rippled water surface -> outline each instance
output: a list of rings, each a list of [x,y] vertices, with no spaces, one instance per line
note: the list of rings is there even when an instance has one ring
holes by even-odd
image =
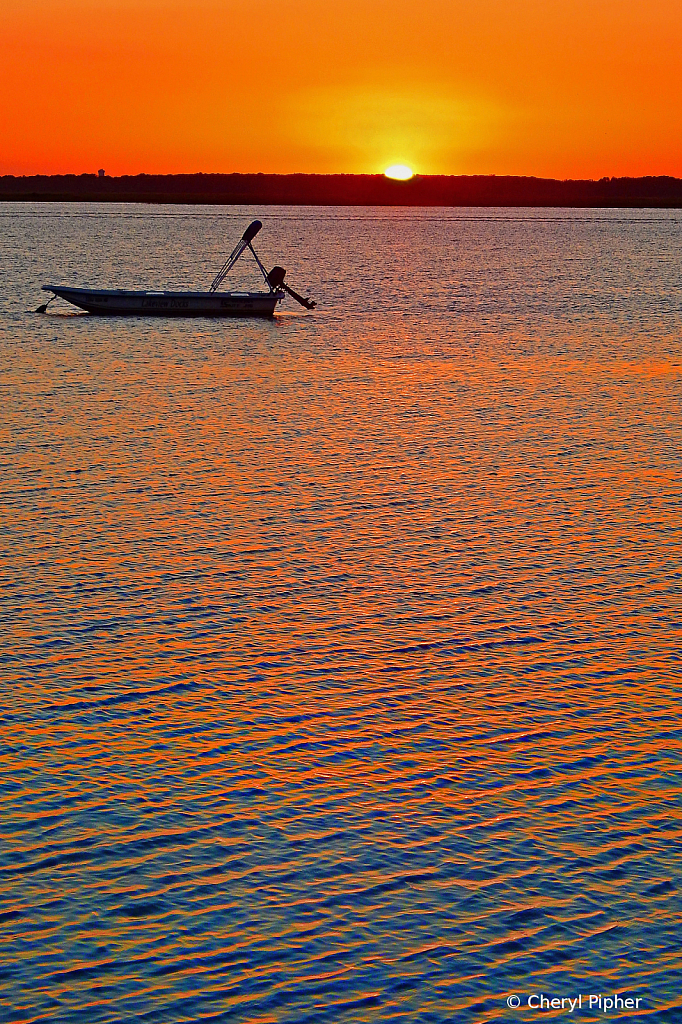
[[[3,767],[0,884],[0,1019],[4,1022],[458,1022],[633,1019],[680,1022],[680,706],[682,503],[680,212],[221,208],[0,204],[0,281]],[[283,263],[293,286],[319,300],[311,315],[290,301],[272,322],[95,318],[56,308],[37,316],[42,282],[121,287],[205,287],[253,215],[265,223],[256,245],[266,264]],[[640,998],[639,1011],[585,1005],[589,994]],[[583,1007],[535,1010],[527,999],[583,996]]]

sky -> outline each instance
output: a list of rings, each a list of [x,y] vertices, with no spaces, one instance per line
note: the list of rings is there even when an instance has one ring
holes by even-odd
[[[102,167],[108,174],[222,172],[381,173],[389,164],[402,163],[423,174],[521,174],[566,178],[682,173],[682,2],[674,0],[276,0],[3,0],[0,10],[0,174],[92,172]]]

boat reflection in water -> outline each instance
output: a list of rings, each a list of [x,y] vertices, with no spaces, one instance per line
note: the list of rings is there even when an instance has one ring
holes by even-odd
[[[252,244],[252,240],[262,227],[262,223],[255,219],[249,226],[206,292],[192,291],[147,291],[112,289],[92,289],[55,285],[44,285],[43,290],[53,293],[53,297],[37,311],[45,313],[50,303],[59,297],[90,313],[101,315],[245,317],[271,317],[277,305],[288,294],[309,310],[315,308],[315,302],[300,295],[284,283],[285,270],[277,266],[267,273]],[[240,291],[219,291],[220,287],[229,272],[246,250],[251,251],[269,291],[248,292]]]

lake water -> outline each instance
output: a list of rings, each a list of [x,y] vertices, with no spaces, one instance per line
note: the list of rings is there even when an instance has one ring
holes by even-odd
[[[1,204],[0,251],[3,782],[0,881],[0,1021],[331,1023],[336,1024],[634,1019],[681,1020],[680,782],[682,606],[682,211],[231,208]],[[311,315],[289,300],[275,321],[98,319],[56,308],[37,316],[43,282],[119,287],[206,287],[253,215],[265,222],[256,246],[265,263],[285,265],[291,285],[320,303]],[[583,998],[583,1006],[535,1009],[540,998]],[[615,995],[640,1000],[639,1011],[587,1000]]]

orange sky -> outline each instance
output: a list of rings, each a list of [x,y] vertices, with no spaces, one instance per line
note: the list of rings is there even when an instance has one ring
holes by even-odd
[[[597,178],[605,175],[682,174],[682,2],[674,0],[277,0],[4,0],[0,9],[0,173],[24,174],[93,171],[102,166],[111,174],[147,172],[379,172],[393,162],[407,163],[420,173],[495,173]]]

